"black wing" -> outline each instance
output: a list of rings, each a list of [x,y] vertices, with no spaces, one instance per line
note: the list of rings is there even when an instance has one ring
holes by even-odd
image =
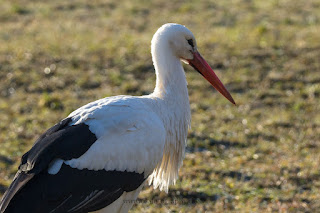
[[[69,160],[73,158],[77,158],[84,154],[97,139],[86,124],[82,123],[77,125],[69,126],[72,118],[66,118],[48,130],[38,139],[34,145],[22,158],[21,164],[13,182],[4,195],[0,205],[0,212],[3,213],[31,212],[35,213],[58,212],[86,212],[100,209],[108,205],[121,196],[124,191],[131,191],[137,189],[145,180],[144,175],[133,172],[105,171],[93,171],[85,169],[81,170],[75,169],[63,164],[59,172],[55,175],[47,174],[48,166],[52,160],[59,158],[65,160]]]
[[[81,170],[75,169],[63,164],[59,172],[55,175],[51,175],[46,172],[42,172],[32,178],[12,199],[5,212],[12,213],[22,212],[45,213],[49,212],[56,213],[69,212],[84,213],[99,210],[109,205],[121,196],[125,192],[132,191],[138,188],[144,181],[144,175],[132,172],[108,171],[103,170],[95,171],[85,169]]]

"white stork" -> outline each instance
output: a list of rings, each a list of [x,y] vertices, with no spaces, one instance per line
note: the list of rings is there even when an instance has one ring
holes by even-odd
[[[187,134],[190,123],[190,110],[186,79],[184,70],[180,61],[189,64],[206,79],[223,95],[231,102],[235,104],[233,99],[210,67],[198,52],[195,38],[191,31],[179,24],[164,24],[154,35],[151,44],[152,58],[157,78],[155,90],[152,94],[140,97],[130,96],[118,96],[101,99],[88,104],[74,111],[66,118],[49,129],[38,139],[30,150],[22,156],[21,163],[12,183],[4,195],[0,205],[0,213],[62,213],[69,212],[73,213],[98,212],[128,212],[146,181],[154,187],[167,192],[169,185],[174,184],[178,177],[178,171],[184,158]]]

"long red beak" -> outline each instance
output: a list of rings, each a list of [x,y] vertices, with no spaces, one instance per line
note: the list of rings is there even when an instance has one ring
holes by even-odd
[[[203,58],[198,51],[196,51],[193,53],[194,57],[192,60],[187,60],[190,65],[195,69],[208,81],[209,81],[212,86],[217,90],[232,103],[235,105],[237,105],[230,94],[216,75],[212,69],[208,64]]]

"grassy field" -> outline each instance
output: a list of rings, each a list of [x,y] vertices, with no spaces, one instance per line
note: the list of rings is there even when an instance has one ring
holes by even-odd
[[[178,183],[170,188],[169,195],[148,187],[140,194],[139,199],[132,212],[320,212],[320,5],[320,0],[269,0],[195,1],[99,0],[87,1],[83,0],[57,1],[0,0],[0,195],[4,192],[15,174],[21,155],[29,149],[37,137],[48,128],[77,108],[89,102],[103,97],[122,94],[139,95],[151,93],[156,82],[150,54],[150,41],[156,29],[166,22],[174,22],[186,25],[196,35],[199,50],[216,71],[239,105],[233,106],[219,94],[196,72],[186,66],[192,114],[192,127],[189,133],[187,153]]]

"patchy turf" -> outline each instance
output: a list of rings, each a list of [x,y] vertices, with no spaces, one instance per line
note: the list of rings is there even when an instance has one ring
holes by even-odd
[[[180,179],[168,194],[147,187],[140,196],[132,212],[159,212],[166,211],[179,212],[233,212],[316,212],[320,207],[320,112],[320,1],[278,0],[263,1],[255,0],[213,1],[177,1],[169,2],[162,0],[114,1],[93,0],[53,1],[0,0],[0,168],[0,192],[3,193],[13,177],[22,154],[29,149],[39,134],[80,106],[102,97],[121,94],[142,95],[152,92],[155,81],[149,46],[153,34],[159,26],[170,21],[186,25],[196,36],[201,53],[215,69],[239,105],[234,107],[211,87],[205,80],[190,68],[186,66],[192,113],[192,126],[188,139],[188,152],[180,173]]]

